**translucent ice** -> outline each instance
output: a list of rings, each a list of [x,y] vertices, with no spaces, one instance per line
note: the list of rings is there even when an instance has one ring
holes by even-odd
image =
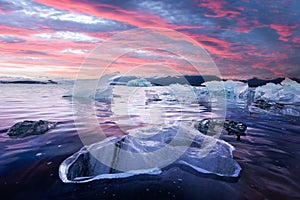
[[[286,104],[296,103],[300,103],[300,84],[290,79],[287,78],[279,84],[269,83],[263,86],[257,87],[255,91],[255,99],[258,100],[272,101],[274,102]]]
[[[212,81],[203,83],[204,87],[195,87],[187,85],[174,84],[170,85],[171,90],[175,95],[179,101],[184,102],[207,102],[211,101],[210,96],[211,95],[226,95],[226,97],[229,97],[243,99],[248,98],[248,84],[243,82],[228,80],[230,81]]]
[[[226,94],[227,97],[232,97],[243,98],[247,97],[248,91],[248,84],[246,83],[240,82],[238,81],[229,80],[225,81],[211,81],[203,83],[203,85],[205,85],[209,91],[210,93],[219,94]]]
[[[241,169],[238,163],[232,157],[232,152],[234,149],[231,145],[225,142],[203,134],[186,124],[181,124],[180,129],[175,125],[161,125],[130,130],[127,135],[123,136],[107,138],[100,142],[84,147],[79,151],[67,159],[60,165],[59,174],[61,180],[66,183],[78,183],[87,182],[99,179],[105,179],[122,178],[140,174],[159,174],[167,167],[178,166],[184,169],[192,169],[200,173],[211,174],[224,177],[237,177]],[[213,145],[207,145],[212,141]]]
[[[127,86],[143,87],[150,87],[152,86],[151,82],[150,82],[143,78],[139,78],[141,79],[136,79],[128,81]]]
[[[99,100],[107,100],[112,98],[113,86],[110,85],[114,78],[118,77],[120,73],[116,72],[111,74],[107,74],[101,77],[97,80],[98,79],[84,80],[76,80],[74,86],[73,90],[64,95],[63,97],[85,98],[89,98]]]
[[[287,78],[279,84],[269,83],[265,85],[256,88],[255,91],[254,101],[250,107],[249,106],[249,111],[253,113],[261,113],[261,112],[281,115],[300,116],[300,106],[299,108],[300,100],[300,84],[290,79]]]
[[[188,85],[174,84],[172,84],[169,86],[170,90],[170,96],[171,94],[174,98],[174,100],[176,100],[180,102],[194,103],[199,102],[207,102],[209,98],[208,92],[206,88],[202,87],[198,87],[198,88]]]

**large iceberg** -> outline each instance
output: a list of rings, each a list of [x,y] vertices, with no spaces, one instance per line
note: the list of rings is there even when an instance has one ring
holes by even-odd
[[[290,79],[287,78],[279,84],[269,83],[265,85],[256,88],[255,91],[254,99],[253,103],[249,107],[249,111],[253,113],[271,113],[281,115],[300,116],[300,84]]]
[[[229,80],[225,81],[211,81],[203,83],[209,91],[210,93],[219,94],[225,94],[227,98],[228,97],[239,98],[243,99],[247,97],[248,93],[248,85],[249,84],[238,81]]]
[[[255,93],[255,97],[253,97],[257,100],[260,100],[271,101],[279,103],[288,104],[296,103],[300,103],[300,84],[290,79],[287,78],[284,80],[279,84],[269,83],[265,85],[256,88]]]
[[[220,95],[229,98],[243,99],[247,99],[249,96],[249,91],[248,84],[242,82],[229,80],[227,81],[211,81],[203,83],[203,86],[197,87],[192,86],[188,85],[172,84],[171,83],[170,88],[172,92],[180,102],[211,102],[212,100],[212,96]]]
[[[143,78],[139,78],[141,79],[137,79],[131,80],[127,82],[127,86],[140,87],[150,87],[152,86],[151,82],[150,82]]]
[[[59,168],[59,176],[62,181],[66,183],[82,183],[102,179],[109,179],[122,178],[142,174],[160,174],[163,170],[174,166],[178,166],[185,170],[190,169],[201,173],[224,177],[234,178],[238,177],[241,170],[241,166],[233,159],[232,152],[235,148],[224,141],[208,136],[202,134],[194,128],[186,124],[176,125],[160,125],[129,130],[127,135],[110,137],[97,143],[84,147],[80,150],[62,162]]]

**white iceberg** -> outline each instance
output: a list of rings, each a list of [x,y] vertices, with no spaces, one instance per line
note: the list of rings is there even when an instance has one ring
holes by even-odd
[[[196,103],[201,101],[203,102],[207,102],[209,97],[206,89],[204,88],[198,88],[188,85],[175,84],[171,84],[170,86],[169,84],[170,94],[174,99],[172,99],[183,103]]]
[[[187,85],[173,84],[169,85],[172,92],[180,102],[211,102],[213,97],[215,96],[219,96],[226,95],[227,98],[246,99],[248,98],[249,91],[248,84],[242,82],[229,80],[227,81],[211,81],[203,83],[204,87],[203,86],[197,87]]]
[[[287,78],[279,84],[269,83],[265,85],[256,88],[255,90],[254,101],[249,108],[249,111],[253,113],[266,113],[279,115],[300,116],[300,84],[290,79]]]
[[[152,83],[143,78],[139,78],[141,79],[137,79],[131,80],[127,82],[127,86],[140,87],[150,87],[154,85],[150,84]]]
[[[256,100],[260,100],[271,101],[279,103],[288,104],[300,103],[300,84],[290,79],[287,78],[284,80],[279,84],[269,83],[265,85],[256,88],[255,91],[255,97],[254,97]]]
[[[249,84],[238,81],[229,80],[225,81],[211,81],[203,83],[209,91],[210,93],[224,95],[225,93],[226,97],[238,98],[242,98],[241,99],[247,98],[248,92],[248,85]]]
[[[178,125],[161,125],[130,130],[127,135],[116,137],[110,137],[97,143],[84,147],[79,151],[62,162],[59,168],[59,176],[62,181],[66,183],[82,183],[102,179],[109,179],[122,178],[142,174],[159,174],[165,169],[173,166],[177,166],[194,170],[201,173],[224,177],[235,178],[239,176],[241,168],[237,162],[233,159],[232,152],[235,148],[226,142],[209,136],[205,136],[195,129],[186,124],[181,124],[179,130]]]
[[[119,76],[120,75],[119,71],[111,74],[107,74],[103,76],[98,79],[82,80],[76,80],[72,89],[62,96],[64,97],[83,98],[99,100],[99,101],[104,100],[111,100],[113,93],[113,86],[109,84],[112,83],[113,79]]]

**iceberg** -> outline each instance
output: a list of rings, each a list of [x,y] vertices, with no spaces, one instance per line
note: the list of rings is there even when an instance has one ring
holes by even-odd
[[[68,91],[63,97],[81,98],[94,99],[100,101],[104,101],[111,100],[113,95],[113,86],[109,84],[113,83],[113,79],[119,76],[121,74],[118,72],[113,72],[115,73],[107,74],[99,78],[99,80],[94,79],[88,80],[76,80],[74,84],[75,84],[73,90]]]
[[[55,128],[57,123],[55,122],[50,122],[42,120],[38,120],[40,121],[27,121],[19,122],[13,125],[8,131],[8,135],[12,137],[24,137],[34,135],[44,134],[45,133],[51,129]]]
[[[255,93],[255,97],[253,97],[257,100],[272,101],[279,103],[285,104],[300,103],[300,84],[290,79],[287,78],[284,80],[279,84],[269,83],[265,85],[256,88]]]
[[[238,81],[229,80],[225,81],[211,81],[203,83],[209,91],[210,92],[214,94],[218,94],[222,95],[225,94],[226,96],[227,97],[244,99],[247,98],[248,92],[248,85],[249,84]]]
[[[243,82],[228,80],[230,81],[211,81],[203,83],[203,86],[198,87],[186,85],[174,84],[170,84],[170,88],[173,93],[177,97],[178,101],[183,102],[211,102],[214,95],[215,96],[226,95],[227,98],[246,99],[248,98],[249,91],[248,84]]]
[[[188,85],[175,84],[171,84],[170,86],[169,84],[170,94],[170,95],[174,97],[174,100],[178,101],[182,103],[190,103],[207,102],[209,98],[207,91],[205,88],[198,88]]]
[[[208,174],[224,177],[235,178],[239,176],[241,169],[240,165],[233,159],[232,152],[235,148],[224,141],[200,133],[199,131],[187,124],[181,124],[179,129],[175,124],[171,125],[160,125],[142,128],[132,129],[128,131],[128,135],[110,137],[96,143],[86,146],[62,162],[59,168],[59,177],[65,183],[84,183],[101,179],[112,179],[123,178],[143,174],[158,175],[164,170],[174,166],[178,166],[185,170],[194,170],[199,173]]]
[[[152,83],[143,78],[139,78],[141,79],[137,79],[131,80],[127,82],[127,86],[138,87],[150,87],[154,85],[150,84]]]
[[[249,107],[249,111],[253,113],[260,113],[262,112],[267,113],[271,113],[281,115],[300,116],[300,106],[299,108],[300,100],[300,84],[290,79],[287,78],[279,84],[269,83],[265,85],[256,88],[255,91],[254,99],[253,103]]]

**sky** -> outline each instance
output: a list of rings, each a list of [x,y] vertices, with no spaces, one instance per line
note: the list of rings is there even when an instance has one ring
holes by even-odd
[[[11,76],[41,77],[42,76],[72,79],[77,77],[78,71],[87,58],[93,51],[115,35],[128,31],[143,28],[162,28],[178,32],[186,37],[175,38],[171,36],[165,40],[184,46],[188,37],[207,51],[217,66],[222,78],[243,79],[255,77],[263,78],[286,77],[300,78],[300,29],[299,25],[300,17],[300,1],[296,0],[168,0],[161,1],[147,0],[77,0],[0,0],[0,77]],[[176,54],[158,49],[139,49],[126,53],[112,63],[112,69],[129,71],[137,67],[158,70],[167,67],[181,74],[199,74],[188,61]],[[160,45],[159,41],[149,39],[148,43]],[[128,40],[133,40],[136,35],[132,35]],[[97,66],[101,65],[100,61]]]

